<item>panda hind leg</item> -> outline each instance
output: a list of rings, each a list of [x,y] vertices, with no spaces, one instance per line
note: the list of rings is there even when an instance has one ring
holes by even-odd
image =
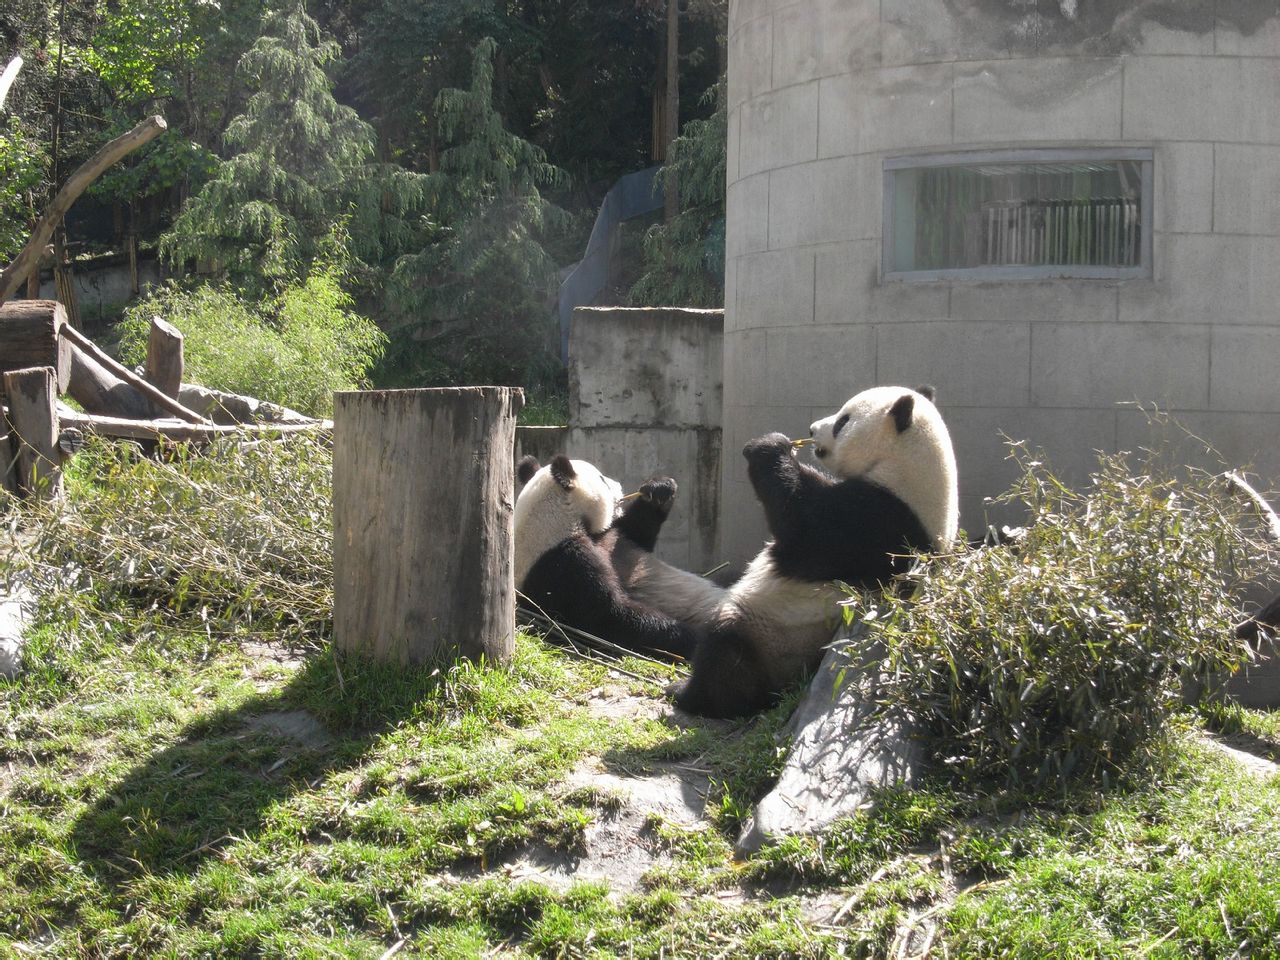
[[[746,637],[732,627],[716,627],[698,645],[692,657],[690,677],[667,688],[679,709],[690,714],[716,718],[733,718],[746,716],[765,708],[773,701],[775,692],[769,686],[759,655]]]

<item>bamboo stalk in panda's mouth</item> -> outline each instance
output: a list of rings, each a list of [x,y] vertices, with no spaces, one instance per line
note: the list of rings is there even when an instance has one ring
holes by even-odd
[[[624,503],[641,496],[641,491],[637,491],[632,493],[622,496],[618,502],[620,503]]]
[[[791,441],[791,446],[798,449],[812,444],[816,441],[811,437],[809,438],[805,438],[795,439]]]

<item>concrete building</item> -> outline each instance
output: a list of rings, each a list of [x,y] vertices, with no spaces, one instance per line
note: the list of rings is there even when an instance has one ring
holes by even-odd
[[[1135,403],[1157,404],[1234,464],[1252,465],[1267,490],[1280,480],[1280,6],[1274,0],[730,0],[726,308],[724,339],[724,463],[720,529],[723,556],[739,563],[757,550],[765,531],[738,452],[748,438],[776,428],[797,437],[859,389],[878,383],[935,383],[958,449],[964,525],[976,531],[986,523],[983,497],[1002,491],[1013,475],[1002,434],[1041,447],[1073,482],[1086,476],[1097,450],[1136,449],[1151,440],[1151,420]],[[1185,438],[1179,449],[1194,460],[1201,447]]]

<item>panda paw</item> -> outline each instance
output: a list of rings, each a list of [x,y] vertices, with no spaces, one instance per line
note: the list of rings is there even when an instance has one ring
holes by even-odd
[[[676,481],[669,477],[655,477],[642,484],[639,491],[643,499],[661,508],[670,509],[678,488]]]
[[[790,457],[794,456],[795,449],[787,436],[778,432],[774,432],[750,441],[743,447],[743,454],[749,463],[766,463],[778,461],[785,457]]]

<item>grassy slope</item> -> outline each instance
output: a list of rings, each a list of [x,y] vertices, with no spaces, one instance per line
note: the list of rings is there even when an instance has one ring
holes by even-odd
[[[324,653],[291,670],[201,637],[148,629],[139,617],[89,617],[69,602],[32,639],[33,673],[0,689],[0,953],[46,949],[49,955],[376,956],[403,940],[400,955],[673,956],[777,956],[882,955],[906,919],[924,913],[950,956],[1280,956],[1280,779],[1258,780],[1194,746],[1181,748],[1155,781],[1017,814],[1013,799],[961,796],[939,785],[893,795],[876,815],[851,821],[821,840],[794,840],[742,864],[732,861],[729,837],[778,764],[779,710],[728,736],[718,728],[594,716],[583,704],[605,673],[523,637],[510,670],[338,670]],[[663,760],[686,759],[713,770],[712,827],[694,830],[658,825],[653,840],[672,856],[638,894],[612,898],[600,883],[559,891],[497,870],[504,857],[535,842],[570,851],[613,801],[606,794],[565,785],[569,772],[593,755],[621,773]],[[313,750],[255,731],[254,717],[303,708],[321,719],[331,737]],[[836,926],[805,919],[803,898],[825,889],[852,904]],[[715,894],[741,886],[758,894],[747,900]],[[971,887],[951,904],[945,893],[954,881]]]

